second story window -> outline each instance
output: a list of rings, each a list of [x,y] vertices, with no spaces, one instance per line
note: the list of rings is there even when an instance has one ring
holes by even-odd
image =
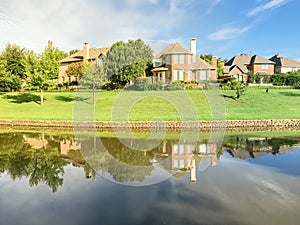
[[[267,64],[262,64],[262,69],[268,69],[269,67],[269,65]]]
[[[178,55],[174,54],[173,57],[173,64],[178,64]]]
[[[165,59],[165,63],[169,65],[171,64],[171,59],[170,55],[166,55]]]
[[[182,54],[180,55],[179,56],[179,64],[184,64],[184,55]]]

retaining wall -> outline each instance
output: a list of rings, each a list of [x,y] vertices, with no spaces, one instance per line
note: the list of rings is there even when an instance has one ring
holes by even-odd
[[[134,130],[135,131],[143,131],[147,132],[152,131],[159,131],[163,130],[184,132],[199,131],[208,131],[215,130],[213,131],[224,130],[228,131],[235,130],[256,131],[265,130],[300,130],[300,119],[292,119],[288,120],[238,120],[216,121],[189,121],[179,122],[175,121],[149,122],[150,121],[140,122],[90,122],[56,121],[30,120],[0,120],[0,127],[5,128],[36,128],[34,129],[43,128],[66,129],[88,130],[91,128],[96,128],[101,131],[122,131],[126,132]]]

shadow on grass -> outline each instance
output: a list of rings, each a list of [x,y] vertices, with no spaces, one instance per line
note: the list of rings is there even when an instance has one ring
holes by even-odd
[[[40,96],[38,95],[33,94],[29,93],[18,93],[20,94],[12,95],[5,95],[4,98],[10,100],[11,100],[12,103],[16,103],[18,104],[34,102],[38,104],[40,104]],[[44,100],[46,100],[45,97]]]
[[[237,100],[237,97],[236,96],[226,95],[223,94],[222,96],[225,98],[234,99],[232,100]]]
[[[74,98],[65,96],[56,96],[55,99],[59,101],[66,102],[70,102],[74,101]]]
[[[299,93],[287,92],[279,92],[281,95],[288,96],[296,97],[300,97],[300,90]]]
[[[74,97],[76,98],[64,96],[63,95],[61,96],[57,96],[55,99],[59,101],[66,102],[70,102],[77,101],[89,103],[87,100],[91,99],[87,97],[88,98],[78,97]]]

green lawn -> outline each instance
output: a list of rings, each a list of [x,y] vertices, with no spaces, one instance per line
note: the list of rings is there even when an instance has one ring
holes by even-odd
[[[116,91],[109,92],[105,91],[100,92],[96,101],[95,114],[94,118],[99,121],[120,120],[142,121],[151,120],[158,118],[171,121],[182,120],[208,120],[212,118],[210,111],[212,110],[214,115],[222,112],[223,107],[220,103],[224,98],[226,109],[226,118],[230,120],[233,119],[300,119],[300,90],[292,89],[271,89],[266,94],[265,89],[249,88],[239,100],[234,100],[235,91],[224,91],[223,96],[211,96],[208,101],[206,97],[210,92],[204,92],[200,90],[176,91],[139,92],[129,91],[120,92]],[[73,109],[75,114],[85,118],[85,114],[93,110],[92,97],[92,93],[84,92],[77,93],[73,92],[44,92],[45,101],[43,106],[39,104],[39,92],[16,92],[14,93],[0,93],[0,119],[20,119],[53,120],[73,120]]]

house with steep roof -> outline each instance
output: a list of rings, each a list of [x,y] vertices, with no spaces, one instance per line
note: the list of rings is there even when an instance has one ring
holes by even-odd
[[[154,62],[153,77],[155,81],[160,80],[164,83],[168,83],[179,80],[187,82],[188,81],[217,80],[217,59],[215,56],[213,59],[212,65],[208,63],[196,55],[196,39],[192,37],[190,44],[190,49],[188,49],[178,42],[169,45],[160,52],[154,57]]]
[[[248,54],[244,53],[243,54],[234,56],[234,57],[227,62],[225,64],[223,68],[224,68],[224,76],[234,77],[243,82],[247,82],[248,80],[248,73],[258,74],[256,73],[270,75],[274,74],[274,62],[267,59],[261,56],[257,55],[252,56]]]
[[[103,48],[89,48],[89,44],[84,42],[83,49],[65,58],[60,61],[59,73],[58,82],[60,84],[67,82],[78,81],[79,78],[77,74],[72,75],[70,76],[66,74],[66,72],[69,66],[74,63],[83,63],[94,62],[98,60],[109,51],[109,47]]]
[[[299,71],[300,69],[300,62],[296,60],[289,58],[284,57],[278,54],[275,55],[269,59],[275,63],[275,73],[285,73],[283,74],[290,72]]]

